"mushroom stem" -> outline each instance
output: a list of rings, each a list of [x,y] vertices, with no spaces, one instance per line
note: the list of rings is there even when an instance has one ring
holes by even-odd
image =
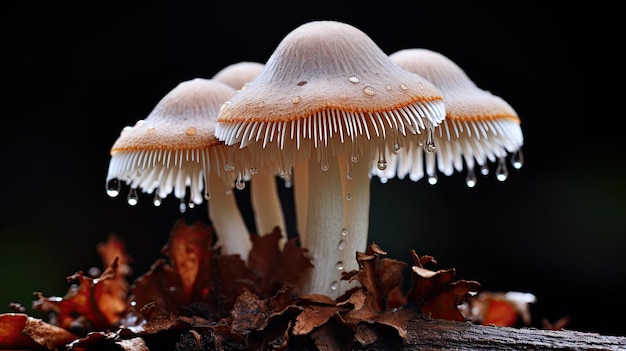
[[[285,221],[281,203],[278,196],[278,192],[275,175],[261,172],[251,177],[250,186],[251,204],[254,211],[255,221],[258,235],[263,236],[272,232],[277,225],[280,229],[282,236],[279,242],[279,248],[283,248],[287,238]]]
[[[371,167],[369,160],[363,159],[357,162],[350,160],[348,155],[342,154],[337,157],[338,159],[342,184],[343,218],[343,226],[341,234],[342,248],[340,255],[341,269],[347,272],[358,269],[358,263],[356,259],[356,252],[365,252],[367,247],[369,224],[370,196],[370,179],[369,175]],[[342,281],[340,287],[340,291],[346,291],[355,285],[354,283],[350,284],[346,281]]]
[[[306,247],[306,236],[308,193],[308,160],[302,160],[295,162],[293,174],[294,202],[296,217],[296,223],[301,247]]]
[[[252,245],[247,227],[236,202],[232,187],[228,186],[220,176],[215,172],[208,172],[208,182],[210,186],[210,199],[207,201],[209,218],[215,230],[218,242],[222,249],[222,254],[227,255],[239,255],[244,262],[247,262],[248,256]]]
[[[340,272],[337,268],[337,263],[340,259],[339,243],[341,239],[342,221],[342,193],[340,175],[336,162],[336,158],[329,158],[329,168],[325,171],[321,169],[319,160],[312,156],[308,161],[308,210],[306,222],[306,247],[313,262],[314,268],[305,273],[301,290],[301,294],[309,294],[313,293],[326,295],[332,298],[337,298],[342,290],[339,290]]]

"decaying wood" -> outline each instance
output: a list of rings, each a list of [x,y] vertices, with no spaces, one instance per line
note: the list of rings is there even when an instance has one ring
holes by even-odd
[[[580,351],[587,350],[626,350],[626,337],[602,335],[598,334],[567,330],[546,330],[531,328],[517,328],[494,326],[484,326],[475,324],[423,318],[409,322],[407,340],[402,350],[412,351],[423,350],[504,350],[576,350]]]

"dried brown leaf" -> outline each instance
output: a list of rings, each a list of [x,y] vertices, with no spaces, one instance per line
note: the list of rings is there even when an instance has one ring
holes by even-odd
[[[433,271],[422,267],[427,263],[435,263],[435,259],[430,256],[419,257],[413,250],[412,254],[415,264],[412,268],[412,286],[407,295],[407,301],[417,303],[421,310],[426,314],[433,318],[461,321],[466,320],[459,308],[459,305],[466,301],[469,296],[476,293],[480,286],[479,282],[463,280],[454,282],[455,268]]]
[[[32,305],[34,309],[46,312],[56,312],[58,320],[58,325],[68,330],[78,330],[82,331],[93,330],[103,330],[111,327],[118,322],[126,307],[125,300],[125,294],[119,294],[115,291],[111,291],[106,284],[106,280],[115,279],[117,267],[117,259],[97,278],[87,277],[82,272],[78,272],[71,276],[67,277],[67,281],[77,281],[78,285],[71,287],[63,298],[53,297],[46,297],[39,293],[34,293],[38,298]]]
[[[292,333],[295,335],[305,335],[310,333],[314,329],[326,324],[331,317],[339,312],[340,308],[335,306],[319,305],[308,305],[310,306],[305,306],[301,313],[297,317]]]
[[[257,290],[253,290],[261,296],[270,296],[274,294],[286,283],[292,284],[296,284],[305,270],[313,268],[313,266],[305,255],[307,250],[296,246],[296,240],[292,239],[286,242],[282,250],[280,249],[279,242],[282,237],[279,227],[275,227],[274,231],[264,236],[252,236],[252,241],[253,245],[249,255],[248,264],[249,269],[259,277]]]
[[[190,302],[188,297],[183,288],[181,279],[175,269],[168,264],[165,259],[160,258],[151,266],[150,270],[135,280],[132,289],[133,294],[131,298],[134,308],[147,319],[152,319],[164,317],[168,318],[171,313],[176,314],[180,314],[181,308]]]
[[[259,329],[266,322],[266,318],[265,314],[269,309],[265,301],[258,298],[258,296],[248,291],[246,291],[238,297],[231,313],[232,321],[232,331],[244,334],[250,331]]]
[[[78,337],[62,327],[50,324],[40,319],[31,317],[23,313],[5,313],[0,315],[0,350],[43,350],[62,349],[64,346]]]
[[[169,242],[163,247],[162,252],[170,258],[170,263],[179,276],[183,291],[186,297],[185,301],[188,303],[204,299],[208,295],[210,290],[209,285],[211,278],[211,258],[213,239],[213,231],[211,227],[205,223],[198,220],[190,222],[181,219],[176,222],[171,232]]]

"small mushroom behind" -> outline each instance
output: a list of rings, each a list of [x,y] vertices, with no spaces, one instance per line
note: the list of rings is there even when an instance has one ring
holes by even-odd
[[[124,182],[130,186],[128,203],[136,206],[138,199],[138,189],[149,194],[154,193],[154,205],[159,206],[164,198],[173,192],[174,196],[180,200],[180,211],[185,212],[188,206],[192,207],[207,199],[209,216],[224,254],[238,254],[246,261],[251,245],[249,233],[232,193],[234,176],[224,170],[226,148],[214,135],[216,117],[222,104],[235,94],[235,89],[223,83],[206,79],[196,78],[179,84],[161,99],[147,117],[123,129],[110,151],[111,157],[106,179],[108,195],[115,197],[119,194],[120,182]]]
[[[437,169],[447,177],[455,171],[462,171],[465,164],[467,173],[466,184],[470,187],[475,186],[477,180],[475,169],[478,165],[483,176],[489,173],[488,161],[497,162],[496,175],[497,179],[502,181],[506,179],[508,172],[505,160],[508,153],[512,153],[511,164],[519,170],[523,163],[522,147],[523,143],[523,136],[520,125],[521,121],[514,109],[502,98],[478,87],[457,64],[440,53],[426,49],[416,48],[400,50],[390,55],[390,59],[400,67],[428,79],[440,90],[444,98],[446,118],[434,133],[435,153],[424,153],[421,148],[412,145],[401,150],[390,159],[392,166],[382,171],[372,167],[372,173],[383,180],[395,177],[402,179],[407,176],[413,181],[417,181],[426,175],[430,184],[437,183]]]
[[[244,178],[249,178],[251,203],[253,209],[257,231],[258,234],[262,236],[271,233],[275,227],[279,227],[282,237],[279,244],[282,249],[286,241],[287,235],[284,214],[277,187],[276,176],[278,169],[274,171],[260,172],[257,169],[253,170],[238,170],[248,176]],[[241,61],[227,66],[223,68],[214,75],[212,79],[222,82],[238,90],[242,89],[246,89],[246,84],[255,78],[262,69],[264,65],[262,63],[247,61]],[[237,146],[228,146],[232,148],[237,148]]]
[[[338,298],[350,285],[341,279],[341,272],[357,269],[356,251],[364,252],[367,245],[370,197],[369,182],[372,163],[384,169],[387,151],[400,148],[412,138],[430,145],[429,135],[445,116],[442,95],[430,82],[393,64],[385,53],[364,33],[351,25],[334,21],[314,21],[303,24],[288,34],[279,44],[257,77],[225,104],[217,120],[216,136],[228,145],[235,145],[249,150],[251,163],[277,163],[282,174],[294,175],[294,193],[306,186],[306,196],[296,197],[296,208],[306,208],[301,241],[310,254],[315,267],[303,283],[301,293],[316,293]],[[236,168],[245,169],[251,165],[239,164]],[[303,207],[299,207],[301,201],[307,201]]]

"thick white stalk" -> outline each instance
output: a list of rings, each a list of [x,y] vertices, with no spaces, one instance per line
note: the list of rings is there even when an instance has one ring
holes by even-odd
[[[251,177],[250,188],[251,203],[254,213],[256,226],[258,235],[263,236],[272,232],[277,225],[280,229],[282,236],[279,242],[279,246],[282,250],[287,239],[287,235],[285,221],[276,183],[276,178],[273,174],[260,172]]]
[[[340,251],[338,246],[341,239],[342,219],[342,194],[339,170],[335,157],[329,159],[329,169],[325,171],[321,170],[320,162],[313,156],[308,162],[308,207],[306,223],[306,247],[314,265],[313,269],[308,271],[303,277],[301,294],[323,294],[336,299],[340,292],[339,288],[340,272],[337,268],[337,263],[340,259]]]
[[[307,219],[308,197],[308,160],[299,160],[294,166],[293,175],[294,202],[296,217],[296,223],[301,247],[306,247],[306,227]]]
[[[208,214],[216,234],[223,255],[229,255],[238,254],[243,261],[247,262],[248,256],[252,245],[249,232],[237,204],[233,189],[226,184],[215,172],[208,172],[210,198],[207,203],[208,207]]]
[[[341,154],[338,159],[342,184],[343,207],[342,250],[340,250],[340,259],[344,271],[358,270],[358,263],[356,260],[356,251],[365,252],[368,244],[369,217],[370,203],[370,180],[369,173],[371,168],[371,164],[368,160],[364,158],[357,162],[352,162],[347,154]],[[357,285],[357,282],[349,283],[346,281],[342,281],[339,290],[345,291]]]

